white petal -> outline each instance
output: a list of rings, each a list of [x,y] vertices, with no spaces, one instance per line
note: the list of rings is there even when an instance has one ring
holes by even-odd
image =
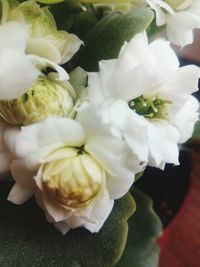
[[[165,13],[166,11],[171,14],[174,14],[174,12],[172,8],[168,4],[161,0],[145,0],[154,11],[155,11],[156,15],[156,24],[159,26],[161,26],[165,24],[166,22],[166,15]],[[164,9],[165,12],[164,13],[162,9]]]
[[[10,166],[11,172],[14,179],[19,185],[25,189],[29,190],[34,192],[35,188],[35,183],[33,179],[34,175],[35,175],[35,171],[30,170],[26,165],[26,161],[22,159],[15,159]]]
[[[188,94],[188,95],[197,91],[198,91],[198,84],[200,76],[200,68],[194,65],[188,65],[178,69],[175,76],[175,80],[173,82],[180,86],[179,91],[180,93],[184,93]]]
[[[50,216],[51,217],[53,222],[60,222],[66,219],[69,215],[68,216],[68,211],[63,208],[60,206],[54,201],[50,199],[46,196],[44,192],[42,192],[38,191],[36,194],[36,200],[40,207],[46,211]]]
[[[66,39],[65,45],[61,52],[62,61],[61,59],[60,64],[64,64],[70,60],[79,49],[80,47],[83,43],[75,34],[70,34],[66,32],[62,31],[60,31],[60,35],[61,33],[64,35]]]
[[[13,49],[5,49],[0,52],[0,100],[8,100],[16,98],[26,92],[36,80],[40,72],[39,72],[28,58],[24,54]]]
[[[52,61],[38,56],[29,55],[27,56],[37,67],[38,65],[38,68],[42,69],[48,67],[50,67],[54,69],[58,74],[58,79],[61,80],[68,80],[69,78],[69,76],[67,72],[60,66]]]
[[[88,95],[89,97],[93,104],[94,103],[96,105],[100,104],[104,99],[105,97],[102,90],[101,89],[100,79],[98,74],[94,73],[89,73],[88,76],[88,89],[87,87]]]
[[[12,188],[9,194],[8,199],[11,202],[15,204],[20,205],[27,201],[28,199],[32,197],[33,193],[34,192],[30,190],[26,190],[28,189],[22,187],[20,184],[16,183],[15,184]]]
[[[29,38],[26,51],[28,54],[32,54],[45,58],[54,62],[57,64],[61,61],[61,56],[57,48],[50,43],[44,38]]]
[[[197,16],[189,12],[185,11],[181,12],[179,12],[175,14],[175,16],[168,15],[167,18],[167,34],[171,42],[177,45],[184,46],[193,42],[193,32],[192,32],[194,28],[200,28],[200,17]]]
[[[62,143],[66,145],[67,146],[80,146],[83,144],[84,136],[83,130],[79,124],[73,120],[65,118],[59,118],[49,117],[49,118],[41,122],[25,127],[22,128],[22,132],[20,135],[18,139],[19,140],[23,143],[23,141],[28,141],[30,146],[32,143],[33,145],[34,146],[42,147],[58,143]],[[19,151],[20,149],[20,144],[19,146]]]
[[[30,169],[35,170],[38,166],[38,164],[42,163],[43,158],[51,152],[59,147],[66,146],[72,146],[79,147],[83,145],[85,136],[82,128],[76,121],[65,118],[57,118],[51,117],[38,123],[27,126],[22,128],[21,132],[16,133],[11,130],[6,132],[5,139],[7,144],[17,156],[25,158],[26,164]]]
[[[112,210],[114,205],[114,201],[111,199],[110,198],[108,193],[106,190],[102,190],[101,194],[99,196],[96,200],[95,206],[94,207],[91,213],[91,217],[94,221],[94,223],[87,222],[84,222],[83,226],[91,232],[93,233],[98,232],[102,227],[106,220],[110,214]]]
[[[12,21],[13,22],[8,22],[2,25],[0,25],[0,51],[4,50],[5,49],[13,49],[19,52],[24,52],[25,50],[28,38],[28,33],[29,27],[28,25]]]
[[[168,123],[164,121],[151,121],[149,124],[148,132],[149,138],[149,145],[150,155],[149,162],[150,166],[157,167],[163,169],[164,169],[165,163],[171,163],[178,166],[179,162],[178,158],[179,154],[178,146],[177,144],[180,137],[178,132],[176,128],[172,126]]]
[[[179,66],[179,61],[175,53],[170,46],[170,43],[166,41],[162,40],[156,40],[149,45],[149,48],[152,52],[156,61],[156,67],[158,70],[158,71],[162,70],[163,71],[169,71],[167,70],[173,71],[177,70]]]
[[[119,100],[113,102],[108,113],[110,122],[110,124],[121,132],[126,141],[128,145],[132,150],[135,155],[143,162],[146,162],[148,157],[147,137],[146,133],[147,127],[145,119],[141,116],[138,115],[128,107],[127,103],[123,101]]]
[[[63,220],[63,222],[58,222],[54,223],[55,228],[58,230],[64,235],[69,232],[70,228],[71,229],[67,224],[67,222],[66,224]]]
[[[152,65],[154,60],[152,53],[148,48],[148,41],[146,33],[145,32],[143,33],[139,33],[134,36],[130,42],[124,44],[124,45],[121,49],[119,56],[119,62],[116,71],[119,75],[121,73],[123,74],[128,72],[138,65],[139,63],[143,63],[147,62],[147,65],[150,61]]]
[[[194,128],[195,123],[196,123],[199,118],[199,113],[198,111],[199,107],[199,103],[194,97],[190,96],[189,100],[188,100],[180,111],[176,116],[174,120],[174,122],[180,133],[180,136],[179,143],[183,143],[187,141],[192,135]]]
[[[157,87],[157,85],[159,81],[156,73],[153,66],[146,63],[141,63],[143,64],[140,64],[134,68],[129,72],[123,75],[120,79],[116,79],[115,94],[112,94],[116,97],[124,99],[128,102],[133,99],[138,97],[142,95],[150,94],[152,95]]]
[[[167,83],[161,89],[159,93],[159,96],[163,99],[164,99],[172,101],[172,107],[171,105],[172,113],[174,114],[181,109],[184,104],[188,99],[190,94],[197,91],[198,89],[198,84],[200,76],[200,68],[194,65],[189,65],[180,68],[170,76],[170,80],[165,82]]]
[[[74,210],[74,212],[72,212],[70,217],[65,220],[66,223],[70,228],[83,227],[87,229],[92,233],[97,232],[99,231],[108,217],[113,208],[114,202],[110,197],[108,192],[105,187],[105,185],[104,184],[101,191],[99,194],[89,205],[79,209],[80,210]]]
[[[77,115],[77,121],[81,124],[84,129],[86,141],[90,139],[91,136],[102,135],[106,131],[105,127],[102,123],[101,118],[99,113],[98,115],[97,108],[93,105],[89,105],[88,103],[88,105],[79,111]]]

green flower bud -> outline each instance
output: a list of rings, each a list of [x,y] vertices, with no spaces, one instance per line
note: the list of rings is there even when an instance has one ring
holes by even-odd
[[[34,54],[48,59],[58,64],[63,64],[72,58],[72,57],[78,50],[82,42],[75,34],[71,34],[65,31],[58,31],[54,18],[48,8],[41,8],[35,1],[29,0],[31,1],[26,1],[20,4],[16,7],[10,9],[8,16],[8,20],[12,20],[22,22],[27,24],[30,26],[29,31],[29,37],[26,49],[26,53],[30,54]],[[57,2],[55,1],[45,0],[44,2]]]
[[[63,0],[38,0],[36,1],[41,3],[48,4],[54,4],[59,3],[65,1]]]
[[[192,0],[165,0],[165,2],[171,6],[175,11],[179,11],[187,9],[191,4],[192,2]]]
[[[132,6],[137,6],[141,4],[141,1],[139,0],[82,0],[81,2],[84,4],[94,4],[95,7],[109,7],[114,10],[119,11],[125,11],[129,10]]]
[[[40,77],[36,82],[25,94],[21,96],[16,99],[7,101],[0,101],[0,115],[9,123],[13,125],[26,125],[34,123],[42,120],[50,116],[57,116],[70,117],[72,113],[74,105],[75,95],[74,90],[68,81],[62,82],[56,80],[52,80],[47,77]]]
[[[135,1],[133,0],[81,0],[82,3],[94,3],[109,4],[118,4],[116,3],[120,4],[118,3],[122,4],[131,3]]]
[[[101,188],[104,174],[104,172],[102,168],[96,161],[92,156],[77,148],[64,147],[57,150],[53,152],[46,158],[47,162],[42,165],[40,169],[36,178],[39,182],[42,190],[49,198],[54,200],[60,205],[65,207],[76,208],[88,205],[98,194]]]

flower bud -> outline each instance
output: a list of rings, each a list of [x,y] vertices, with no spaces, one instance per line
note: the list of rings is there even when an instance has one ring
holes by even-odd
[[[101,188],[104,172],[100,165],[96,161],[92,156],[84,152],[80,152],[80,150],[76,148],[68,148],[62,148],[52,152],[49,156],[50,161],[43,164],[39,171],[39,177],[41,186],[41,190],[51,199],[55,201],[60,205],[70,208],[76,208],[88,205],[98,194]],[[63,158],[63,155],[67,155],[67,156]],[[53,160],[52,158],[57,158]]]
[[[26,51],[29,54],[33,54],[50,60],[58,64],[63,64],[72,58],[72,57],[78,50],[82,42],[75,34],[71,34],[65,31],[61,31],[57,30],[57,27],[53,16],[50,11],[46,8],[41,8],[35,1],[26,1],[20,4],[16,7],[10,10],[8,17],[8,20],[12,20],[21,22],[25,23],[29,25],[29,36]],[[40,2],[51,3],[59,1],[53,0],[54,1],[45,0]]]
[[[42,120],[50,116],[56,116],[71,117],[74,105],[75,94],[74,90],[68,81],[63,82],[56,80],[52,80],[47,77],[40,77],[36,82],[26,93],[19,97],[13,100],[4,101],[0,101],[0,115],[9,123],[13,125],[28,125]]]
[[[115,11],[124,12],[129,11],[132,6],[138,6],[142,3],[141,2],[140,0],[83,0],[80,2],[87,4],[94,4],[94,5],[96,8],[101,7],[108,8]]]
[[[65,1],[63,0],[38,0],[36,1],[41,3],[48,4],[54,4],[59,3]]]
[[[165,0],[165,2],[171,6],[175,11],[179,11],[184,10],[188,8],[192,2],[192,0]]]

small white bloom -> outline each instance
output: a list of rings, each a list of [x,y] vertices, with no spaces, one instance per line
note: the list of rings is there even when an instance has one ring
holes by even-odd
[[[100,71],[97,73],[89,73],[88,85],[88,92],[90,100],[94,103],[101,114],[103,122],[109,126],[113,135],[121,139],[124,138],[140,161],[147,162],[152,166],[164,168],[165,163],[169,163],[178,164],[178,143],[181,143],[190,137],[194,124],[197,119],[197,104],[191,111],[190,115],[184,116],[187,109],[189,99],[191,99],[190,94],[198,90],[198,82],[200,75],[200,69],[193,65],[179,68],[179,63],[177,57],[167,42],[160,40],[155,41],[149,45],[145,34],[137,34],[130,42],[125,44],[122,48],[118,59],[101,61],[99,65]],[[178,121],[181,115],[185,121],[184,125],[190,124],[190,127],[183,128]]]
[[[167,29],[167,35],[170,41],[175,44],[183,47],[184,46],[193,43],[193,29],[200,28],[200,0],[164,0],[166,1],[160,0],[146,0],[146,1],[154,11],[155,9],[156,15],[157,26],[166,25]]]
[[[9,129],[5,135],[5,140],[8,147],[17,158],[11,163],[11,172],[16,182],[9,195],[9,200],[17,204],[21,204],[34,194],[38,203],[45,211],[48,221],[52,223],[64,234],[71,228],[84,227],[93,232],[98,232],[112,210],[114,200],[121,197],[128,191],[134,180],[134,174],[145,169],[134,157],[125,142],[111,136],[100,123],[94,109],[88,106],[78,115],[78,122],[65,118],[50,118],[44,121],[28,126],[23,127],[21,131],[17,132],[13,129]]]
[[[58,31],[55,21],[53,18],[53,16],[48,9],[40,8],[38,4],[34,1],[30,0],[31,1],[26,1],[20,4],[16,7],[9,10],[7,17],[7,21],[17,21],[25,23],[29,26],[29,36],[26,51],[29,54],[33,54],[50,60],[57,64],[63,64],[70,60],[74,54],[78,51],[80,47],[83,42],[74,34],[71,34],[65,31]]]
[[[41,70],[47,67],[53,68],[58,74],[57,80],[68,80],[69,77],[65,70],[55,63],[47,59],[38,56],[32,55],[26,55],[25,51],[27,46],[28,38],[29,27],[25,24],[11,21],[0,25],[0,100],[11,100],[23,95],[34,83],[41,74]]]

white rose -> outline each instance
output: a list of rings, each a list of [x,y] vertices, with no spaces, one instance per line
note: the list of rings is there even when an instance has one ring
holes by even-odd
[[[195,99],[189,95],[198,90],[198,82],[200,75],[200,69],[193,65],[179,68],[179,63],[177,57],[170,47],[168,42],[159,40],[155,41],[149,45],[145,34],[137,34],[130,42],[125,44],[122,48],[118,59],[101,61],[99,64],[100,71],[96,73],[89,73],[88,85],[88,92],[90,101],[94,103],[101,114],[103,122],[109,126],[113,135],[121,139],[124,138],[137,157],[143,162],[147,162],[152,166],[164,168],[165,163],[169,163],[178,164],[178,143],[181,143],[190,137],[194,124],[197,119],[197,105],[193,108],[189,110],[185,107],[191,99]],[[191,125],[183,129],[177,120],[182,116],[184,121],[184,125]]]
[[[134,174],[144,169],[144,166],[137,162],[124,142],[114,138],[101,127],[94,110],[89,107],[83,110],[79,115],[78,122],[64,118],[50,118],[39,123],[24,127],[17,133],[13,129],[9,129],[5,135],[6,144],[17,158],[11,163],[11,172],[16,182],[9,195],[8,199],[14,203],[19,204],[23,203],[34,194],[38,203],[45,211],[48,221],[54,223],[56,227],[64,234],[71,228],[84,227],[93,232],[98,232],[112,210],[114,200],[121,197],[128,191],[134,180]]]

